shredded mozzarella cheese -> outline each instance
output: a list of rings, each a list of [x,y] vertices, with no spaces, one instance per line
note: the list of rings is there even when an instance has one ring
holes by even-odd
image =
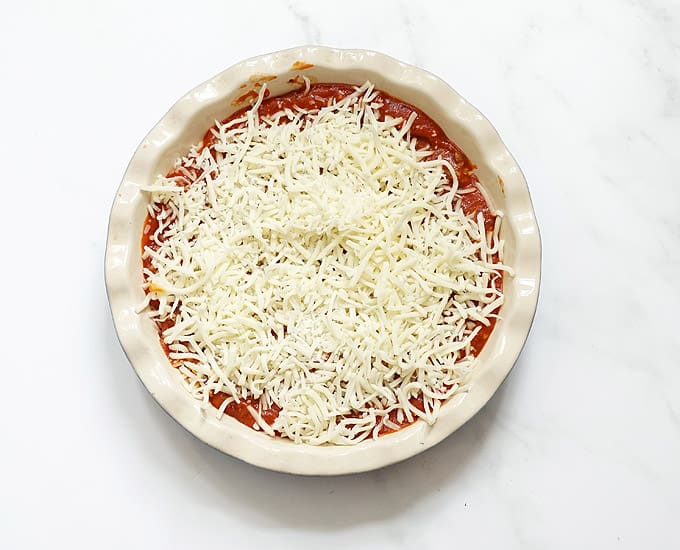
[[[145,271],[147,299],[158,301],[151,313],[154,320],[175,322],[161,333],[192,394],[208,408],[211,394],[222,391],[228,396],[218,411],[222,415],[227,404],[253,398],[259,400],[260,408],[250,407],[258,429],[306,444],[355,444],[386,429],[398,429],[388,416],[394,410],[398,420],[435,422],[443,401],[462,390],[475,361],[470,345],[481,324],[488,324],[504,298],[493,282],[507,268],[493,259],[502,256],[503,243],[499,237],[500,212],[493,232],[486,234],[483,217],[473,218],[463,214],[454,168],[446,161],[429,159],[430,151],[418,149],[408,133],[413,120],[381,119],[375,90],[368,82],[346,98],[315,111],[286,110],[264,119],[257,113],[265,92],[263,87],[256,103],[240,118],[217,126],[214,150],[195,148],[177,164],[188,172],[186,178],[161,177],[146,189],[151,195],[150,210],[160,224],[144,254],[152,263]],[[259,413],[275,405],[281,410],[271,426]],[[423,411],[411,401],[422,396]],[[191,173],[200,175],[187,186]]]

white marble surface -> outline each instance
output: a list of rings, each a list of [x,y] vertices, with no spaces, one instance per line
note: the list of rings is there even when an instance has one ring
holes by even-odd
[[[680,352],[679,340],[680,190],[677,169],[680,159],[680,5],[674,0],[567,2],[343,2],[344,10],[317,1],[200,3],[190,15],[184,2],[120,2],[97,5],[89,2],[18,2],[4,7],[0,23],[2,194],[2,363],[0,503],[0,547],[5,548],[412,548],[679,548],[680,544]],[[428,69],[443,77],[491,119],[526,172],[545,244],[543,278],[539,309],[530,339],[515,369],[489,405],[464,428],[424,455],[381,471],[342,478],[302,478],[261,471],[202,446],[161,411],[139,383],[115,339],[103,285],[103,255],[108,212],[115,190],[136,145],[168,107],[189,88],[245,57],[304,43],[376,49]]]

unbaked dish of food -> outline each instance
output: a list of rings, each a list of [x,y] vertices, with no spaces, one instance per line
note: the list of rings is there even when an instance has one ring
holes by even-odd
[[[526,340],[536,307],[540,277],[540,239],[526,182],[521,171],[489,122],[444,82],[430,73],[375,52],[307,46],[251,58],[226,70],[183,96],[145,137],[130,162],[112,207],[106,253],[106,285],[116,332],[136,373],[154,398],[174,419],[210,446],[258,466],[291,473],[329,475],[370,470],[413,456],[444,439],[473,416],[492,396],[514,364]]]

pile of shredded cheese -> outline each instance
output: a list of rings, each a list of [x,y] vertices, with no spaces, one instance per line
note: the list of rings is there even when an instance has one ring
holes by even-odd
[[[481,214],[473,219],[463,213],[454,169],[447,161],[428,159],[429,151],[418,149],[408,133],[413,120],[381,119],[375,90],[368,82],[344,99],[317,111],[287,110],[264,120],[257,113],[264,94],[242,117],[216,127],[215,159],[208,148],[195,148],[177,164],[200,174],[189,186],[182,178],[159,177],[149,188],[151,213],[161,222],[153,238],[157,249],[145,248],[144,255],[152,261],[145,273],[148,300],[158,301],[150,311],[154,321],[175,320],[161,335],[193,395],[209,408],[209,397],[215,392],[227,393],[220,414],[230,402],[258,398],[261,407],[250,408],[260,430],[306,444],[353,444],[378,435],[382,428],[397,429],[387,415],[395,410],[397,420],[435,422],[442,402],[461,390],[475,361],[469,344],[483,323],[487,325],[504,298],[492,282],[506,267],[493,261],[502,255],[498,214],[494,231],[487,234]],[[258,413],[276,404],[281,410],[272,426]],[[423,397],[424,412],[410,402],[414,397]]]

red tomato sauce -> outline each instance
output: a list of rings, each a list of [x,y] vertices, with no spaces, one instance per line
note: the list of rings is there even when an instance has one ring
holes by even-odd
[[[421,110],[379,90],[375,100],[383,104],[379,111],[380,116],[408,120],[412,113],[416,115],[410,130],[411,137],[416,139],[418,146],[432,151],[430,158],[441,158],[446,160],[454,167],[458,181],[458,189],[467,191],[461,197],[461,205],[466,215],[473,216],[482,213],[487,232],[492,231],[495,223],[495,218],[484,196],[477,185],[479,181],[475,173],[476,167],[458,146],[448,138],[440,126]],[[339,101],[355,91],[355,86],[341,83],[316,83],[310,85],[308,93],[302,88],[277,97],[264,99],[258,111],[260,117],[269,117],[285,109],[302,108],[308,110],[319,109],[334,101]],[[254,429],[256,422],[248,409],[249,405],[258,412],[266,423],[273,424],[281,410],[276,404],[268,409],[261,409],[259,399],[249,398],[238,403],[234,402],[227,405],[224,412],[245,425]],[[496,321],[492,316],[489,327],[479,323],[480,330],[473,339],[471,345],[473,355],[478,356],[493,331]],[[142,250],[146,247],[157,249],[152,237],[160,224],[154,215],[148,214],[144,224],[141,242]],[[188,186],[199,176],[192,168],[187,176],[186,169],[175,168],[168,173],[167,177],[183,178]],[[217,140],[212,126],[204,135],[200,149],[208,148],[212,150]],[[223,391],[210,394],[210,403],[218,410],[228,396]],[[399,422],[395,410],[389,414],[390,421],[401,429],[413,423],[405,419]],[[222,121],[222,125],[242,116],[249,107],[243,107]],[[423,396],[410,398],[411,405],[424,412]],[[171,319],[156,323],[161,333],[175,323]],[[503,284],[502,277],[496,277],[493,282],[495,288],[502,290]],[[161,337],[161,344],[168,358],[171,350]],[[152,269],[150,257],[143,260],[143,268]],[[392,433],[394,429],[383,426],[379,434]],[[159,303],[151,300],[150,310],[157,309]],[[178,362],[170,359],[171,363],[176,367]]]

